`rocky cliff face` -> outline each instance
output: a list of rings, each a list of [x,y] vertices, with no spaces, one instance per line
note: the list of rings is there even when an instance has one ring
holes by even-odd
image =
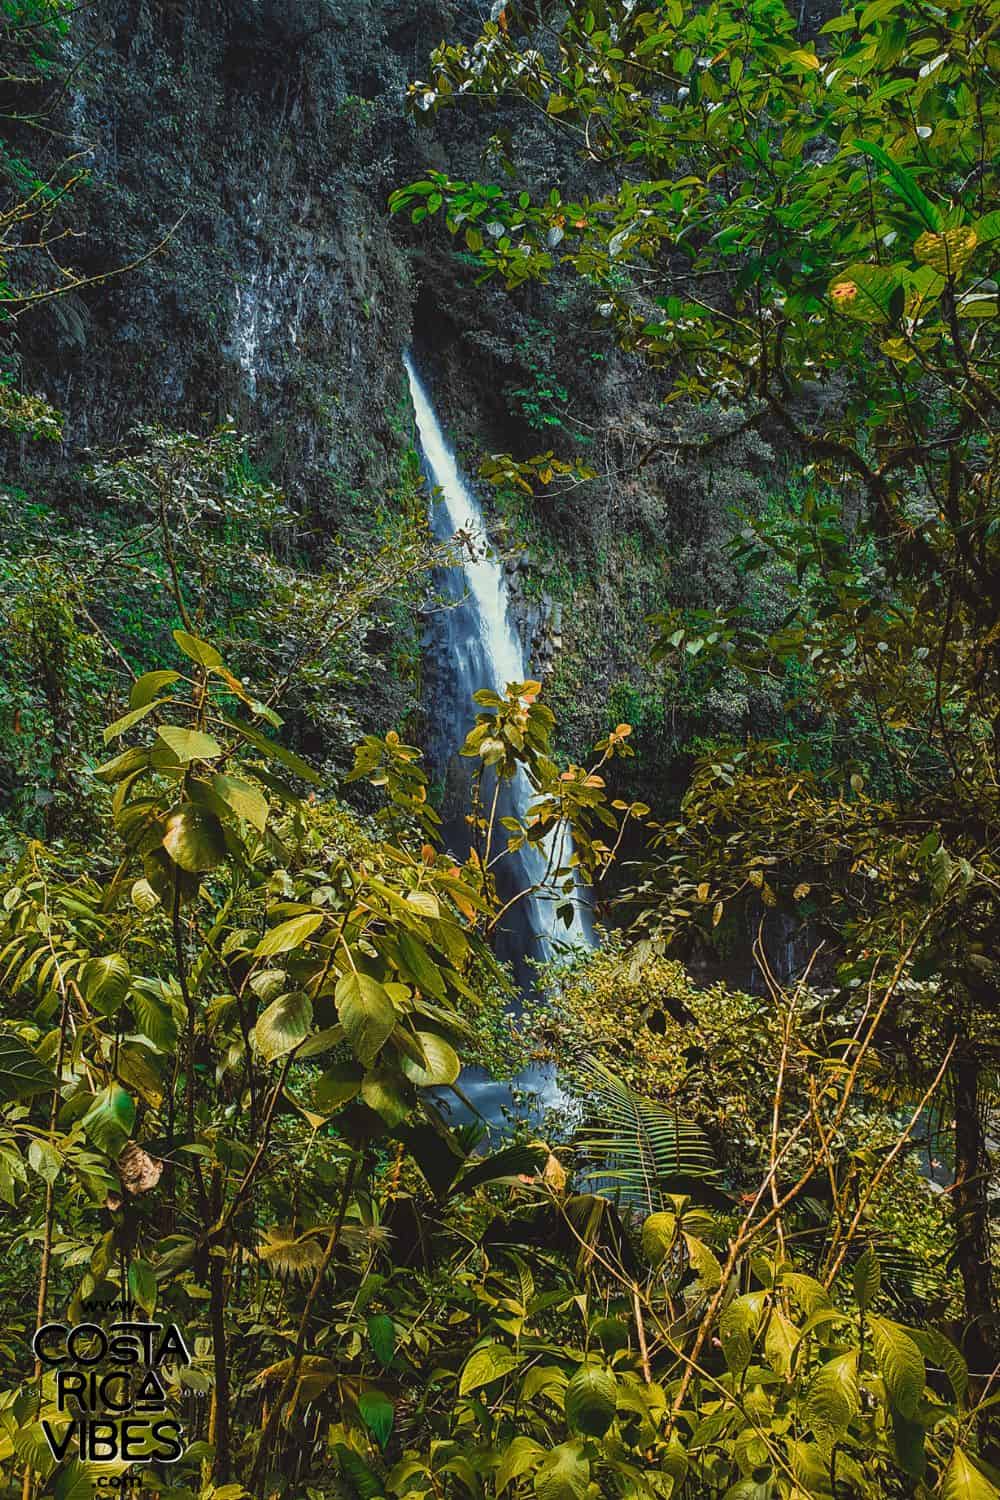
[[[401,104],[411,67],[455,20],[450,4],[408,0],[387,7],[374,0],[126,0],[81,8],[71,40],[73,69],[59,124],[92,173],[76,204],[82,230],[73,258],[91,275],[149,256],[142,265],[25,323],[21,343],[25,383],[41,385],[66,414],[65,459],[81,448],[116,442],[139,419],[198,430],[230,414],[253,436],[259,461],[278,480],[302,492],[385,487],[398,461],[402,350],[411,334],[412,281],[404,255],[388,234],[388,192],[418,159]]]

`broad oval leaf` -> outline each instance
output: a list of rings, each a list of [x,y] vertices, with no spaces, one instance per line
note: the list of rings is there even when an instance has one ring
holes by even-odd
[[[617,1383],[612,1375],[598,1366],[584,1365],[577,1370],[568,1383],[564,1397],[566,1418],[572,1428],[589,1436],[602,1438],[614,1420],[616,1403]]]
[[[855,1301],[861,1310],[867,1310],[874,1302],[881,1287],[881,1266],[873,1249],[869,1245],[860,1257],[855,1266],[853,1276],[853,1284]]]
[[[503,1453],[495,1475],[496,1495],[500,1496],[510,1483],[537,1466],[545,1456],[546,1451],[539,1442],[525,1435],[517,1435],[511,1441]]]
[[[411,1105],[406,1092],[406,1080],[393,1068],[383,1064],[366,1073],[361,1086],[361,1095],[365,1103],[378,1114],[392,1127],[402,1122],[410,1112]]]
[[[192,660],[201,665],[208,667],[218,667],[222,665],[223,661],[221,654],[209,643],[179,628],[173,630],[172,635],[179,649]]]
[[[395,1351],[395,1326],[391,1317],[384,1313],[369,1315],[366,1325],[370,1344],[380,1364],[386,1369],[392,1362]]]
[[[805,1402],[805,1418],[819,1444],[827,1451],[843,1434],[860,1408],[857,1351],[833,1357],[819,1369],[810,1386]]]
[[[413,1059],[404,1055],[402,1059],[402,1068],[408,1079],[419,1087],[443,1086],[453,1084],[457,1079],[461,1070],[461,1062],[453,1047],[436,1033],[420,1032],[416,1034],[427,1064],[424,1068]]]
[[[80,974],[80,988],[87,1002],[103,1016],[111,1016],[124,1001],[128,993],[131,977],[129,965],[122,955],[116,954],[91,959],[84,964]]]
[[[660,1267],[673,1247],[677,1237],[677,1216],[671,1212],[663,1211],[651,1214],[644,1221],[641,1234],[641,1243],[643,1255],[653,1267]]]
[[[1000,1493],[964,1452],[956,1448],[953,1453],[937,1490],[938,1500],[998,1500]]]
[[[56,1076],[38,1057],[32,1048],[13,1032],[0,1032],[0,1100],[23,1100],[56,1087]]]
[[[274,1000],[257,1020],[254,1033],[257,1050],[266,1061],[271,1062],[291,1051],[307,1038],[312,1021],[312,1003],[304,991],[295,991],[281,996]]]
[[[365,1424],[372,1433],[381,1449],[385,1449],[392,1431],[395,1413],[393,1403],[382,1391],[371,1388],[362,1392],[358,1400],[359,1411]]]
[[[134,1259],[128,1267],[128,1289],[132,1297],[149,1316],[155,1311],[157,1297],[157,1283],[155,1269],[150,1263],[140,1259]]]
[[[578,1443],[569,1442],[558,1445],[550,1452],[536,1471],[534,1479],[534,1491],[540,1500],[580,1500],[587,1493],[590,1481],[590,1464]]]
[[[117,1084],[111,1084],[99,1093],[82,1119],[82,1126],[89,1139],[102,1151],[117,1160],[129,1139],[134,1125],[136,1110],[134,1101],[128,1093]]]
[[[855,264],[838,274],[829,285],[828,295],[837,312],[854,320],[870,324],[890,321],[902,308],[904,284],[901,270],[895,267],[864,264]]]
[[[213,814],[190,805],[179,809],[169,815],[162,844],[170,858],[182,869],[192,874],[208,872],[224,861],[227,852],[224,831],[218,818]]]
[[[139,1032],[161,1051],[173,1050],[177,1040],[177,1026],[170,1008],[164,999],[151,993],[145,987],[139,988],[140,980],[130,999],[130,1006]]]
[[[516,1354],[504,1345],[490,1344],[474,1351],[464,1366],[459,1385],[459,1394],[464,1396],[508,1374],[523,1362],[523,1357]]]
[[[914,1419],[924,1390],[926,1375],[923,1357],[916,1343],[901,1327],[883,1318],[871,1317],[870,1323],[876,1360],[894,1408],[907,1418]]]
[[[211,778],[212,789],[221,800],[237,816],[250,824],[260,832],[264,832],[269,812],[269,805],[267,800],[259,790],[241,779],[215,772]]]
[[[397,1018],[395,1009],[384,987],[370,976],[352,972],[341,977],[336,987],[335,998],[336,1008],[347,1039],[359,1061],[366,1066],[370,1066],[395,1027]]]
[[[157,698],[164,688],[171,685],[179,680],[180,674],[174,670],[159,669],[145,673],[136,680],[131,689],[129,697],[130,709],[135,710],[143,708]]]
[[[61,1470],[54,1482],[52,1493],[55,1500],[91,1500],[95,1493],[93,1478],[86,1465],[78,1459],[74,1459],[66,1467]]]
[[[322,912],[301,914],[269,930],[256,946],[255,955],[259,957],[272,956],[298,949],[322,924],[324,919]]]
[[[179,763],[187,764],[195,760],[210,760],[222,754],[222,747],[214,737],[197,730],[187,729],[173,725],[163,725],[157,731],[158,736],[171,752]]]

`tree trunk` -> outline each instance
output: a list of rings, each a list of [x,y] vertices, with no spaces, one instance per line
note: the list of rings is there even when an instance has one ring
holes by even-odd
[[[997,1363],[997,1342],[990,1250],[988,1195],[988,1165],[979,1108],[980,1061],[967,1055],[957,1058],[952,1067],[955,1120],[955,1181],[952,1195],[955,1215],[956,1260],[963,1282],[967,1326],[966,1352],[972,1371],[987,1375]]]

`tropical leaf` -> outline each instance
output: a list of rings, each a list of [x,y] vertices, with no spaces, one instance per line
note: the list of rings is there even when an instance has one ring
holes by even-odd
[[[961,1449],[955,1449],[936,1492],[939,1500],[998,1500],[1000,1492]]]
[[[131,976],[128,962],[119,954],[89,959],[83,966],[80,973],[80,987],[88,1003],[105,1016],[111,1016],[123,1002],[128,992]]]
[[[99,1149],[117,1160],[128,1141],[135,1121],[136,1107],[130,1095],[117,1084],[111,1084],[97,1095],[82,1120],[84,1131]]]
[[[164,848],[173,861],[183,869],[193,874],[207,872],[219,865],[226,857],[225,835],[219,819],[211,813],[190,804],[169,814],[162,843]]]
[[[346,1036],[358,1060],[367,1067],[371,1065],[394,1029],[397,1021],[396,1011],[384,986],[369,976],[353,971],[341,977],[336,986],[335,999],[338,1015]]]
[[[534,1479],[534,1490],[539,1500],[581,1500],[587,1492],[590,1481],[590,1464],[579,1443],[569,1442],[556,1446],[546,1457],[536,1471]]]
[[[861,1310],[866,1310],[872,1305],[878,1295],[881,1283],[881,1266],[872,1247],[868,1246],[858,1260],[854,1268],[853,1277],[853,1284],[855,1301]]]
[[[855,263],[833,278],[828,289],[828,295],[838,313],[857,321],[872,324],[890,321],[904,307],[904,281],[901,268],[897,267]]]
[[[928,1362],[941,1367],[948,1379],[957,1401],[961,1404],[967,1399],[969,1380],[968,1368],[964,1357],[955,1345],[939,1329],[909,1329],[911,1337]]]
[[[41,1062],[34,1051],[13,1032],[4,1031],[0,1033],[0,1100],[22,1100],[52,1089],[56,1084],[55,1076],[47,1066]]]
[[[256,957],[273,956],[298,949],[322,924],[324,919],[321,911],[297,916],[269,930],[256,946],[255,953]]]
[[[380,1364],[386,1369],[392,1362],[395,1350],[395,1326],[391,1317],[384,1313],[369,1315],[366,1325],[370,1344]]]
[[[588,1060],[580,1066],[589,1087],[588,1113],[595,1122],[582,1132],[575,1145],[585,1160],[593,1163],[586,1175],[594,1180],[594,1190],[615,1190],[625,1202],[644,1205],[651,1213],[666,1207],[665,1194],[691,1180],[711,1178],[716,1174],[716,1163],[708,1139],[698,1125],[665,1106],[641,1096],[598,1061]]]
[[[524,1358],[502,1344],[490,1344],[473,1351],[463,1369],[459,1384],[459,1394],[464,1396],[505,1376],[521,1364]]]
[[[915,1417],[924,1389],[926,1377],[923,1357],[917,1345],[905,1330],[885,1318],[870,1317],[870,1324],[876,1361],[894,1408],[909,1420]]]
[[[395,1415],[395,1409],[391,1400],[380,1390],[371,1388],[362,1392],[358,1400],[359,1411],[365,1424],[375,1437],[381,1449],[385,1449],[392,1431]]]
[[[435,1033],[419,1032],[417,1038],[426,1061],[425,1067],[405,1055],[402,1059],[402,1068],[409,1080],[418,1086],[425,1087],[450,1085],[456,1081],[461,1070],[461,1064],[458,1055],[448,1042]]]
[[[308,996],[302,991],[293,991],[274,1000],[257,1020],[254,1030],[256,1045],[261,1056],[269,1063],[285,1055],[303,1042],[307,1036],[312,1022],[312,1006]]]
[[[853,1351],[834,1357],[821,1366],[810,1385],[805,1404],[805,1418],[819,1444],[827,1450],[844,1434],[860,1406],[857,1351]]]
[[[158,736],[180,764],[188,764],[195,760],[211,760],[221,754],[221,746],[215,738],[202,732],[171,725],[164,725],[157,730]]]
[[[602,1438],[614,1420],[616,1406],[617,1382],[609,1372],[595,1365],[584,1365],[577,1370],[567,1385],[564,1398],[566,1418],[571,1427],[589,1436]]]
[[[546,1450],[536,1440],[524,1435],[518,1435],[513,1438],[503,1453],[495,1475],[496,1494],[500,1496],[510,1483],[538,1465],[545,1456]]]
[[[874,160],[886,173],[890,183],[896,192],[920,219],[927,229],[935,232],[941,228],[940,212],[923,192],[910,172],[893,159],[883,147],[874,142],[854,141],[854,147]]]

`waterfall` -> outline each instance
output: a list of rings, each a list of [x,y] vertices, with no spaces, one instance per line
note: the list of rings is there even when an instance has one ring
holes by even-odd
[[[409,355],[405,361],[425,471],[434,492],[431,522],[438,537],[449,538],[460,530],[475,536],[474,556],[467,547],[463,568],[450,569],[441,586],[449,605],[438,614],[431,635],[434,702],[429,750],[431,764],[442,770],[452,761],[477,713],[470,695],[485,686],[502,694],[509,683],[526,681],[530,675],[520,638],[511,617],[509,594],[503,567],[488,548],[484,516],[461,471]],[[589,947],[593,943],[581,899],[574,895],[572,924],[567,928],[555,912],[563,894],[543,887],[535,895],[521,899],[511,910],[512,919],[505,937],[506,954],[525,980],[524,957],[546,960],[554,954],[556,941]],[[504,854],[496,872],[504,899],[543,883],[550,855],[555,854],[554,864],[568,865],[573,845],[568,827],[562,826],[553,832],[544,850],[526,845],[514,854]],[[534,793],[522,769],[507,788],[503,812],[524,820]]]

